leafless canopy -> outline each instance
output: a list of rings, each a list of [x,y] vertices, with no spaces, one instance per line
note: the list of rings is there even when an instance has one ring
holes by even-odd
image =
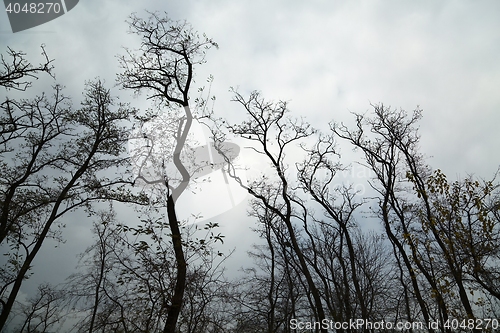
[[[43,44],[41,47],[44,61],[35,67],[25,59],[26,53],[15,51],[9,47],[7,53],[10,59],[10,61],[1,54],[0,82],[0,86],[3,86],[7,89],[13,89],[23,91],[30,87],[33,79],[38,79],[38,74],[45,72],[52,76],[53,76],[53,64],[52,66],[53,59],[50,59],[46,52]]]
[[[130,33],[139,35],[142,41],[139,50],[132,50],[125,48],[127,55],[119,57],[120,64],[124,69],[123,73],[118,75],[118,79],[124,88],[133,89],[137,93],[145,88],[154,91],[153,97],[165,98],[169,102],[173,102],[184,106],[188,105],[188,93],[193,77],[193,65],[204,63],[206,51],[212,47],[218,47],[217,43],[205,35],[200,37],[190,24],[184,21],[174,21],[166,16],[162,17],[157,13],[152,13],[146,21],[133,13],[129,19]]]

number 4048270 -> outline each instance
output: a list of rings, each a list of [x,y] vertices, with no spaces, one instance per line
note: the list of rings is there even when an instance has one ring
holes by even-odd
[[[478,330],[487,329],[492,329],[497,330],[499,327],[499,321],[496,319],[483,318],[485,319],[470,319],[466,320],[450,319],[446,321],[443,325],[445,329],[449,329],[456,330],[460,328],[465,329],[473,330],[474,329]]]
[[[61,7],[60,3],[53,3],[49,2],[45,3],[36,3],[26,3],[22,5],[19,3],[9,3],[6,7],[6,12],[10,14],[13,13],[17,14],[20,13],[42,14],[47,13],[58,13],[61,11]]]

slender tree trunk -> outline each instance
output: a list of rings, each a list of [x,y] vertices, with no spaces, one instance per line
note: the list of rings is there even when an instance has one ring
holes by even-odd
[[[268,333],[273,333],[275,325],[275,310],[276,304],[275,297],[274,292],[275,294],[275,282],[276,258],[275,251],[271,235],[271,226],[268,224],[265,225],[266,240],[269,248],[271,259],[270,266],[271,264],[270,271],[270,279],[269,288],[267,296],[269,304],[269,309],[267,313],[267,319]]]
[[[102,239],[105,235],[106,230],[105,228],[99,236],[99,240],[100,244],[99,243],[101,253],[100,254],[100,261],[98,281],[95,287],[95,294],[94,303],[92,311],[91,321],[90,322],[89,333],[92,333],[94,330],[95,321],[100,300],[100,290],[103,283],[105,267],[106,267],[106,241]],[[96,231],[99,233],[99,230]]]
[[[166,333],[175,333],[176,326],[181,309],[186,282],[186,263],[183,251],[180,230],[175,211],[175,204],[172,195],[168,195],[167,202],[167,211],[173,246],[175,254],[177,269],[176,282],[174,292],[171,301],[171,305],[168,310],[165,326],[163,332]]]

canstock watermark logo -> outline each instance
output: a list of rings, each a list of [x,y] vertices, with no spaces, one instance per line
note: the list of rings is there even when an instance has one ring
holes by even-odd
[[[4,0],[5,9],[9,19],[12,30],[14,33],[32,28],[50,21],[63,15],[72,9],[78,4],[79,0],[52,0],[52,2],[42,1],[16,1]]]
[[[226,142],[217,150],[209,139],[210,135],[206,126],[194,119],[191,125],[187,139],[181,143],[180,161],[174,161],[174,152],[179,149],[178,122],[172,120],[171,116],[164,115],[142,124],[137,124],[130,134],[128,148],[131,159],[135,185],[154,196],[164,195],[166,191],[171,191],[175,188],[186,187],[176,200],[176,212],[179,220],[190,222],[199,222],[229,211],[244,200],[248,193],[241,185],[247,185],[246,174],[244,167],[244,152],[236,143]],[[227,170],[229,163],[234,169],[239,182],[228,174]]]

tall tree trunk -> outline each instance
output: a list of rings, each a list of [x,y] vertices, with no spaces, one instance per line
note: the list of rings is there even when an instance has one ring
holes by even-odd
[[[174,292],[171,301],[171,305],[168,310],[165,326],[163,332],[166,333],[175,333],[176,326],[181,309],[186,282],[186,263],[183,251],[180,231],[178,222],[175,211],[175,204],[172,195],[168,195],[167,202],[167,212],[176,261],[177,267],[176,282]]]

